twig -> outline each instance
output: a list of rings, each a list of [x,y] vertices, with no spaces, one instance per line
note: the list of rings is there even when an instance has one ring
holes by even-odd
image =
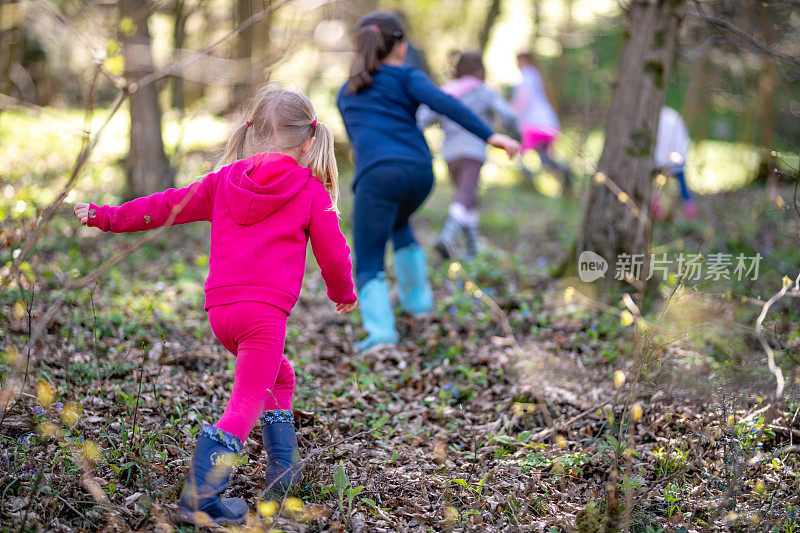
[[[775,294],[765,303],[756,323],[756,332],[763,349],[767,353],[769,370],[774,374],[777,383],[776,388],[776,396],[778,399],[782,396],[785,383],[781,368],[775,364],[775,358],[774,351],[764,337],[763,330],[763,323],[770,308],[790,290],[794,293],[800,293],[800,273],[793,284],[786,278],[780,291]]]
[[[142,346],[142,353],[139,370],[138,388],[135,406],[134,417],[132,427],[132,440],[136,440],[136,436],[135,432],[137,423],[138,411],[139,404],[142,386],[143,376],[143,371],[144,363],[147,357],[145,349],[145,344],[143,341]]]

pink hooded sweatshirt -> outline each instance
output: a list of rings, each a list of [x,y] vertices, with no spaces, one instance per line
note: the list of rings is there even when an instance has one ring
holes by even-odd
[[[337,215],[331,210],[332,202],[327,190],[308,168],[299,166],[293,158],[284,154],[264,153],[228,165],[183,189],[171,189],[131,201],[117,207],[90,205],[88,225],[116,233],[149,230],[168,224],[173,213],[172,225],[204,220],[211,221],[209,265],[209,274],[205,284],[205,309],[218,305],[247,301],[267,302],[289,313],[299,297],[305,268],[307,241],[311,241],[313,253],[320,267],[329,298],[336,303],[356,302],[349,248],[339,227]]]

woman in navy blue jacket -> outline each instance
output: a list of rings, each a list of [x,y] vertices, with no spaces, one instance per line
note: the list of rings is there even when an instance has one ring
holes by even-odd
[[[416,242],[409,223],[410,216],[419,208],[431,191],[434,179],[430,151],[416,121],[417,108],[422,104],[451,119],[489,144],[505,150],[511,157],[519,151],[519,144],[507,136],[495,133],[489,126],[456,99],[442,92],[421,71],[403,65],[407,47],[403,25],[397,16],[387,12],[373,12],[362,18],[357,25],[356,52],[347,83],[340,90],[337,103],[354,151],[355,171],[353,187],[355,195],[353,232],[356,261],[356,278],[363,323],[368,336],[355,347],[363,352],[384,345],[395,345],[398,339],[387,285],[384,278],[384,258],[387,241],[392,240],[402,310],[416,316],[431,313],[433,306],[432,292],[428,281],[425,251]]]

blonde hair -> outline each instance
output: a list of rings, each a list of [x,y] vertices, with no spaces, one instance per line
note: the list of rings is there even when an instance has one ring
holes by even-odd
[[[331,196],[333,210],[338,213],[338,171],[335,158],[333,133],[329,126],[317,120],[316,113],[312,103],[302,92],[286,88],[276,83],[269,83],[258,91],[243,123],[236,128],[226,146],[225,152],[218,165],[226,165],[258,153],[267,152],[285,153],[297,149],[310,138],[314,139],[308,154],[298,163],[309,168],[314,176],[321,182]]]

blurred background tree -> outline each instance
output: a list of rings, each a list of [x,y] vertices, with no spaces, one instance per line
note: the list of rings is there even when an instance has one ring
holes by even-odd
[[[401,11],[408,22],[410,39],[428,60],[432,78],[440,84],[450,77],[453,50],[468,48],[483,49],[489,83],[508,92],[519,79],[514,60],[515,52],[530,48],[538,58],[552,100],[562,120],[565,135],[557,150],[572,161],[586,189],[601,155],[614,80],[621,73],[630,20],[639,2],[606,0],[394,0],[300,0],[279,2],[263,0],[108,0],[88,2],[65,0],[3,0],[0,4],[0,86],[5,108],[28,104],[57,109],[83,108],[95,64],[130,81],[168,66],[170,76],[138,89],[131,97],[131,151],[126,157],[127,182],[118,184],[126,197],[169,186],[173,175],[169,164],[181,167],[181,137],[187,133],[185,121],[202,115],[238,121],[237,111],[266,79],[279,80],[309,91],[324,118],[335,126],[341,154],[346,152],[346,140],[334,106],[335,91],[347,76],[350,30],[361,15],[376,8]],[[690,185],[700,192],[711,192],[774,176],[771,151],[791,151],[800,140],[800,101],[797,96],[800,49],[800,5],[786,0],[688,0],[666,2],[681,9],[673,69],[665,69],[664,101],[684,114],[697,150],[703,151],[702,163],[692,164],[687,172]],[[109,106],[118,91],[108,77],[100,76],[96,87],[97,107]],[[262,18],[207,51],[203,49],[256,14]],[[512,169],[503,167],[495,175],[513,182]],[[168,123],[177,122],[177,131],[161,123],[161,110]],[[207,138],[224,138],[224,133],[208,131]],[[749,147],[742,151],[727,143],[740,143]]]

